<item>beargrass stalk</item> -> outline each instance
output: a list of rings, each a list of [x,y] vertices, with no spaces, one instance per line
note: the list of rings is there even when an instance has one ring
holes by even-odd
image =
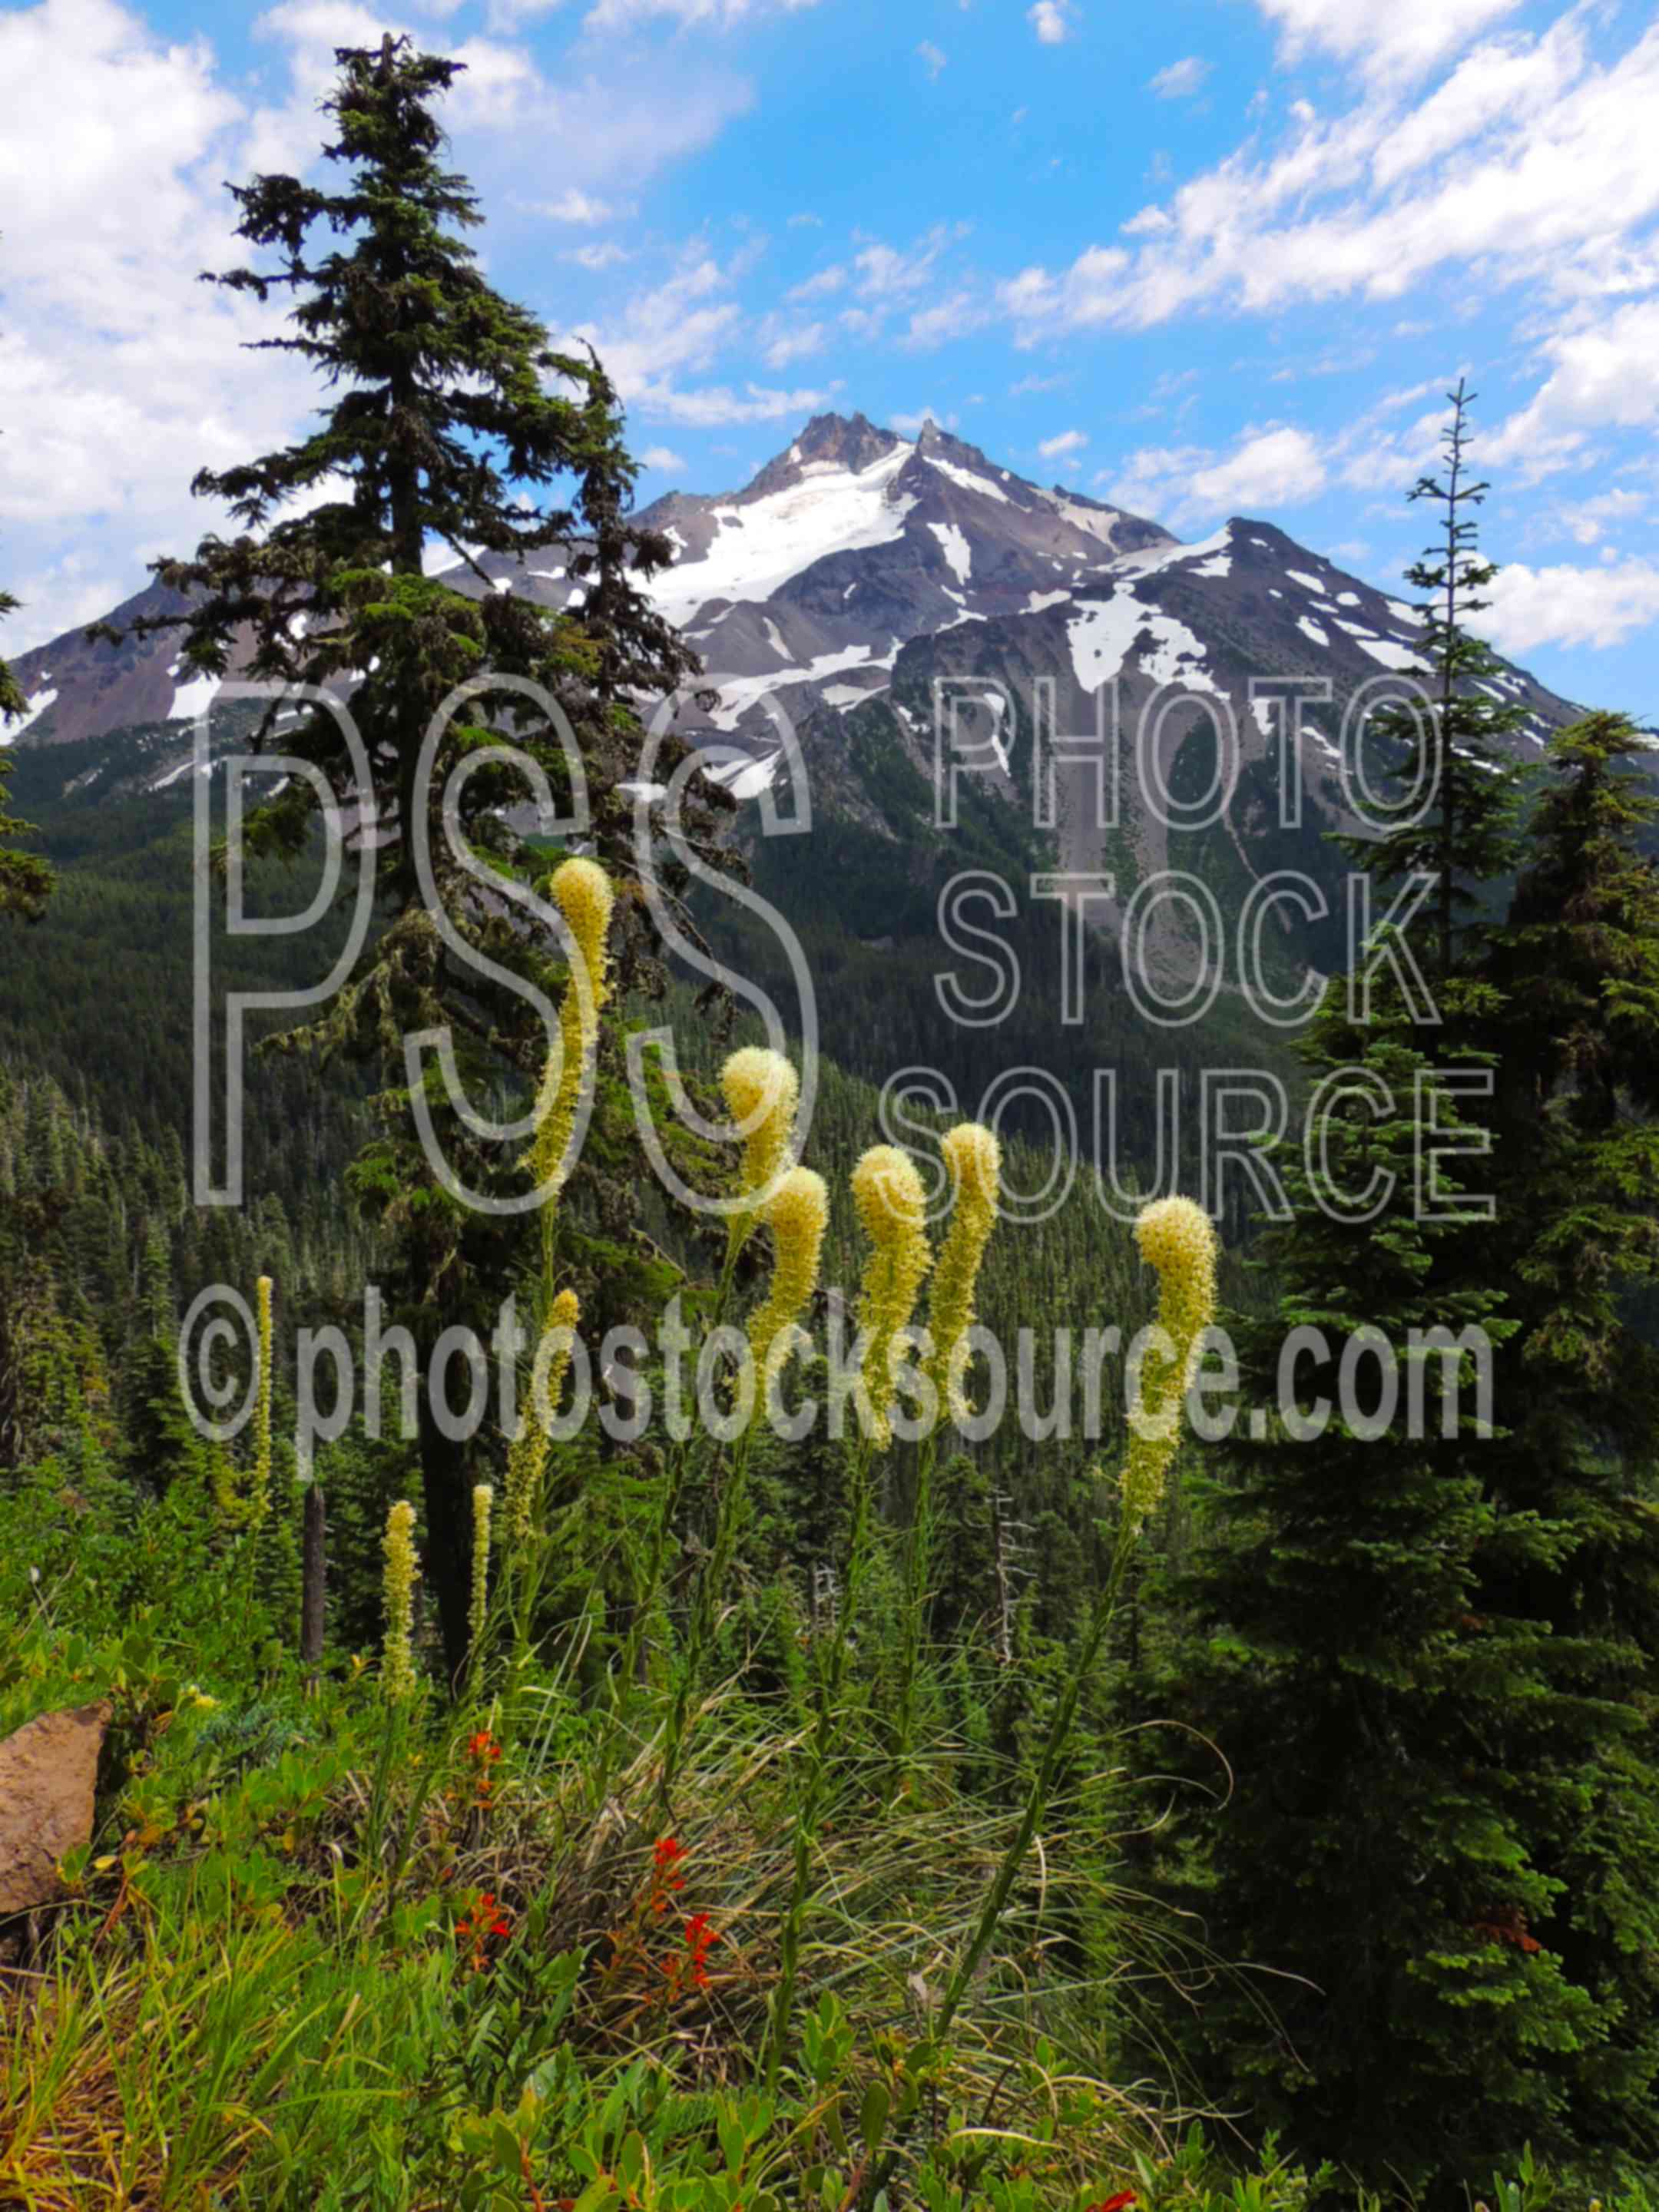
[[[413,1538],[415,1509],[408,1501],[398,1501],[389,1510],[384,1540],[384,1605],[385,1622],[381,1678],[382,1692],[389,1705],[400,1705],[412,1698],[416,1687],[411,1645],[415,1585],[418,1574]]]
[[[740,1204],[729,1218],[726,1245],[710,1325],[717,1329],[724,1321],[740,1254],[763,1208],[778,1194],[780,1176],[787,1176],[795,1144],[794,1117],[800,1093],[798,1073],[783,1054],[751,1046],[728,1054],[720,1073],[720,1087],[743,1146],[734,1181]],[[671,1440],[646,1573],[636,1597],[610,1725],[602,1741],[597,1769],[599,1802],[603,1804],[616,1747],[631,1711],[641,1653],[665,1571],[669,1550],[690,1471],[691,1430]],[[671,1717],[659,1792],[665,1800],[680,1754],[690,1694],[683,1678]]]
[[[530,1165],[532,1182],[544,1193],[541,1211],[543,1275],[550,1287],[557,1203],[575,1163],[569,1152],[584,1085],[589,1080],[597,1050],[599,1015],[608,998],[608,935],[615,895],[605,870],[592,860],[574,857],[560,864],[547,884],[570,928],[575,946],[569,978],[559,1009],[560,1042],[556,1054],[550,1054],[538,1091]]]
[[[600,1744],[595,1766],[595,1802],[603,1808],[618,1741],[631,1713],[637,1672],[650,1617],[665,1572],[667,1554],[689,1473],[690,1435],[690,1427],[684,1437],[671,1437],[646,1573],[638,1591],[617,1679],[611,1715]],[[735,1270],[738,1249],[729,1243],[715,1299],[711,1326],[717,1328],[723,1319]]]
[[[738,1441],[719,1499],[714,1543],[697,1577],[684,1656],[665,1747],[659,1797],[667,1804],[684,1746],[688,1713],[712,1643],[720,1600],[736,1554],[754,1435],[763,1410],[794,1340],[794,1325],[816,1289],[829,1210],[828,1191],[819,1174],[798,1165],[787,1170],[757,1215],[772,1231],[775,1257],[769,1294],[750,1321],[747,1340],[756,1390],[748,1423]]]
[[[252,1528],[268,1516],[272,1469],[271,1411],[273,1372],[272,1278],[263,1274],[258,1279],[253,1415],[253,1458],[246,1496],[239,1492],[235,1466],[222,1443],[213,1444],[210,1481],[215,1503],[224,1521],[233,1528]]]
[[[976,1123],[963,1123],[950,1130],[941,1146],[956,1193],[952,1217],[935,1269],[929,1302],[931,1348],[924,1370],[933,1387],[938,1413],[919,1453],[915,1505],[906,1555],[895,1749],[901,1784],[908,1767],[913,1745],[916,1678],[926,1622],[932,1537],[932,1494],[939,1427],[969,1413],[964,1386],[968,1334],[975,1318],[975,1293],[985,1250],[996,1220],[1001,1164],[1000,1143],[993,1132]]]
[[[842,1695],[849,1635],[855,1619],[869,1553],[872,1516],[870,1468],[874,1451],[891,1440],[890,1413],[895,1400],[894,1358],[909,1323],[931,1255],[925,1234],[926,1197],[915,1163],[897,1147],[881,1145],[865,1152],[853,1174],[854,1203],[871,1248],[863,1274],[858,1318],[869,1340],[861,1371],[870,1405],[871,1422],[854,1455],[852,1480],[852,1526],[845,1586],[826,1664],[821,1671],[804,1790],[796,1816],[790,1895],[781,1932],[779,1978],[759,2069],[768,2094],[775,2091],[790,2027],[813,1852],[843,1719]]]
[[[472,1490],[473,1516],[471,1572],[469,1614],[469,1682],[477,1683],[482,1662],[489,1600],[492,1511],[495,1492],[489,1484],[477,1484]]]
[[[550,1431],[570,1361],[581,1307],[574,1292],[566,1288],[554,1298],[538,1350],[529,1401],[522,1407],[507,1458],[505,1510],[507,1549],[521,1571],[528,1563],[537,1509],[540,1499],[550,1442]]]
[[[1128,1566],[1146,1519],[1160,1498],[1179,1439],[1181,1407],[1197,1367],[1203,1334],[1214,1316],[1216,1242],[1207,1215],[1191,1200],[1173,1197],[1156,1201],[1143,1211],[1135,1225],[1139,1248],[1161,1279],[1158,1318],[1144,1357],[1122,1477],[1118,1528],[1109,1571],[1090,1616],[1079,1655],[1053,1717],[1019,1824],[928,2028],[932,2040],[943,2040],[993,1937],[1048,1803],[1054,1781],[1067,1747],[1078,1706],[1115,1613]],[[890,2179],[900,2153],[895,2145],[875,2165],[864,2184],[863,2202],[873,2203]]]

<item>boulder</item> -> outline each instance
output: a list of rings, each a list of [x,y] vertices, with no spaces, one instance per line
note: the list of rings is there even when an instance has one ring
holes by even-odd
[[[42,1714],[0,1743],[0,1917],[31,1910],[58,1895],[58,1863],[64,1854],[89,1842],[93,1828],[94,1789],[99,1757],[112,1711],[107,1702]]]

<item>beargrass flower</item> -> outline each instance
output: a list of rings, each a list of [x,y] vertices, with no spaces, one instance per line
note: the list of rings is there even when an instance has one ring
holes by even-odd
[[[521,1413],[507,1459],[506,1509],[508,1545],[515,1556],[521,1555],[529,1538],[544,1474],[549,1440],[538,1400],[544,1396],[549,1420],[556,1413],[571,1357],[574,1332],[580,1310],[575,1293],[566,1288],[554,1298],[536,1360],[536,1374],[545,1376],[545,1394],[533,1389]]]
[[[943,1139],[942,1151],[951,1173],[955,1198],[950,1225],[938,1260],[930,1296],[929,1325],[932,1345],[927,1370],[939,1395],[941,1419],[965,1419],[970,1411],[963,1389],[967,1334],[975,1320],[975,1292],[985,1249],[996,1220],[1001,1167],[1000,1146],[995,1133],[981,1124],[957,1124]]]
[[[746,1047],[732,1053],[723,1065],[720,1080],[726,1104],[743,1140],[743,1153],[738,1176],[738,1190],[743,1197],[763,1200],[793,1156],[799,1085],[798,1073],[785,1055],[765,1048]],[[731,1218],[729,1233],[732,1249],[741,1245],[754,1227],[758,1206],[740,1207]]]
[[[415,1585],[418,1573],[413,1537],[415,1510],[408,1501],[398,1501],[389,1510],[384,1541],[384,1602],[385,1625],[381,1678],[383,1692],[389,1702],[400,1703],[412,1697],[416,1686],[411,1646]]]
[[[606,872],[592,860],[574,858],[564,861],[550,878],[549,886],[575,938],[576,958],[559,1008],[560,1049],[547,1060],[537,1103],[537,1127],[530,1160],[534,1184],[547,1191],[547,1204],[558,1198],[573,1164],[566,1160],[586,1073],[597,1046],[599,1013],[608,997],[608,933],[615,896]],[[584,992],[574,970],[580,962],[588,988]]]
[[[880,1145],[866,1151],[854,1170],[850,1182],[859,1218],[872,1247],[862,1277],[858,1319],[870,1336],[862,1370],[874,1417],[874,1441],[884,1448],[890,1438],[890,1409],[896,1395],[890,1370],[895,1341],[910,1324],[920,1288],[933,1259],[925,1233],[926,1197],[920,1175],[910,1156],[894,1146]]]
[[[1168,1350],[1155,1337],[1146,1344],[1135,1404],[1130,1408],[1130,1434],[1122,1480],[1123,1508],[1130,1528],[1137,1532],[1158,1502],[1179,1438],[1180,1408],[1197,1369],[1203,1334],[1215,1317],[1217,1240],[1208,1214],[1191,1200],[1173,1196],[1153,1201],[1138,1217],[1134,1231],[1141,1255],[1158,1273],[1160,1286],[1158,1326],[1168,1340]]]
[[[495,1492],[489,1484],[477,1484],[472,1491],[473,1519],[471,1598],[469,1617],[470,1644],[476,1658],[481,1644],[488,1605],[492,1509]]]
[[[823,1177],[814,1171],[797,1165],[787,1171],[771,1198],[760,1208],[760,1218],[772,1231],[775,1255],[769,1296],[750,1321],[749,1337],[756,1368],[757,1403],[763,1398],[775,1370],[783,1364],[787,1330],[807,1304],[817,1285],[829,1207],[828,1193]]]

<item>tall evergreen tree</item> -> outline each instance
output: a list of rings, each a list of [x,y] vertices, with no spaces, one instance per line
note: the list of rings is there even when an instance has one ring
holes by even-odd
[[[1420,1085],[1433,1098],[1443,1142],[1467,1127],[1396,1007],[1359,1030],[1330,1002],[1305,1047],[1316,1080],[1347,1071],[1348,1087],[1332,1096],[1319,1186],[1297,1156],[1281,1164],[1297,1218],[1262,1240],[1278,1296],[1265,1314],[1232,1316],[1246,1407],[1274,1409],[1259,1441],[1242,1423],[1206,1508],[1206,1540],[1184,1583],[1192,1630],[1176,1670],[1187,1686],[1181,1710],[1228,1760],[1231,1794],[1207,1822],[1194,1902],[1221,1958],[1271,1970],[1276,1979],[1219,1982],[1197,2011],[1206,2085],[1288,2132],[1298,2151],[1347,2163],[1372,2183],[1423,2187],[1482,2175],[1527,2140],[1559,2144],[1566,2127],[1566,2092],[1552,2061],[1595,2042],[1602,2031],[1591,2000],[1532,1931],[1550,1915],[1558,1893],[1534,1858],[1534,1831],[1568,1816],[1571,1792],[1551,1770],[1528,1770],[1515,1722],[1524,1712],[1534,1749],[1559,1716],[1538,1624],[1492,1611],[1491,1574],[1501,1560],[1513,1575],[1553,1556],[1553,1532],[1536,1517],[1503,1509],[1486,1470],[1503,1441],[1479,1433],[1478,1348],[1437,1355],[1430,1332],[1479,1329],[1500,1344],[1508,1328],[1498,1292],[1451,1280],[1447,1260],[1474,1224],[1451,1176],[1442,1174],[1443,1218],[1421,1218],[1416,1192]],[[1341,1358],[1364,1329],[1379,1330],[1397,1364],[1398,1402],[1388,1407],[1377,1361],[1358,1361],[1357,1419],[1341,1410]],[[1280,1357],[1295,1328],[1321,1331],[1295,1369],[1292,1396],[1282,1395]],[[1363,1225],[1326,1212],[1333,1194],[1377,1201]],[[1329,1417],[1320,1434],[1297,1436],[1324,1401]],[[1455,1377],[1455,1418],[1443,1421],[1441,1389]]]
[[[1498,571],[1480,552],[1477,510],[1490,486],[1470,473],[1468,411],[1475,398],[1462,378],[1448,398],[1452,411],[1444,434],[1443,472],[1419,477],[1409,497],[1430,501],[1441,510],[1437,537],[1406,573],[1406,580],[1420,595],[1416,678],[1432,705],[1425,717],[1402,708],[1385,707],[1372,717],[1372,727],[1395,755],[1391,766],[1401,788],[1373,811],[1381,820],[1380,837],[1342,840],[1350,853],[1384,885],[1423,872],[1435,881],[1419,936],[1429,945],[1437,975],[1449,977],[1460,957],[1458,916],[1478,903],[1480,886],[1503,875],[1511,863],[1516,778],[1512,739],[1526,721],[1525,709],[1503,702],[1491,680],[1504,672],[1491,650],[1468,626],[1489,603],[1482,595]]]
[[[1381,718],[1397,739],[1400,792],[1378,838],[1344,842],[1381,884],[1425,872],[1435,893],[1407,940],[1433,972],[1433,1025],[1386,980],[1366,1023],[1349,1018],[1331,993],[1306,1042],[1313,1077],[1358,1079],[1333,1094],[1328,1155],[1338,1188],[1392,1188],[1374,1214],[1325,1207],[1305,1163],[1285,1172],[1296,1217],[1264,1240],[1278,1294],[1266,1318],[1237,1321],[1248,1356],[1247,1403],[1273,1403],[1287,1332],[1316,1324],[1334,1349],[1306,1366],[1298,1399],[1333,1397],[1342,1340],[1377,1327],[1418,1388],[1368,1435],[1337,1417],[1316,1442],[1295,1443],[1274,1418],[1261,1440],[1235,1434],[1187,1589],[1194,1627],[1181,1666],[1195,1686],[1191,1711],[1230,1759],[1237,1784],[1212,1834],[1204,1897],[1217,1949],[1305,1979],[1267,1991],[1288,2027],[1282,2042],[1250,2029],[1250,1999],[1217,1998],[1202,2023],[1217,2078],[1295,2130],[1300,2148],[1417,2185],[1480,2175],[1526,2140],[1571,2141],[1589,2081],[1637,2078],[1612,2056],[1618,2017],[1583,1944],[1566,1940],[1582,1861],[1563,1848],[1606,1795],[1632,1721],[1625,1682],[1558,1602],[1587,1535],[1557,1486],[1526,1480],[1528,1398],[1504,1385],[1525,1366],[1505,1220],[1526,1220],[1529,1197],[1498,1158],[1517,1095],[1507,984],[1491,958],[1502,876],[1513,861],[1515,772],[1503,749],[1520,716],[1491,696],[1492,655],[1466,629],[1495,569],[1480,556],[1474,513],[1487,489],[1468,469],[1468,389],[1453,392],[1443,474],[1415,488],[1443,508],[1441,539],[1408,574],[1423,592],[1422,670],[1433,714]],[[1442,1434],[1427,1382],[1439,1359],[1425,1333],[1475,1325],[1491,1346],[1492,1434],[1471,1431],[1468,1352],[1459,1420]],[[1419,1185],[1419,1164],[1457,1128],[1498,1145],[1439,1177],[1448,1205]],[[1457,1072],[1490,1074],[1491,1101],[1453,1089]]]
[[[204,538],[193,557],[155,563],[160,580],[190,596],[188,612],[136,625],[183,627],[182,659],[198,672],[222,673],[246,637],[247,675],[349,691],[374,779],[373,830],[391,926],[319,1029],[327,1046],[379,1054],[400,1086],[404,1036],[447,1029],[470,1097],[481,1110],[532,1085],[546,1042],[538,1020],[499,972],[550,981],[557,940],[525,912],[485,895],[445,835],[440,811],[449,770],[500,737],[482,697],[454,716],[422,801],[417,771],[428,727],[455,686],[483,672],[539,686],[577,732],[597,848],[623,881],[635,876],[632,803],[616,787],[636,768],[639,726],[629,701],[680,688],[698,664],[646,599],[641,586],[672,559],[670,541],[626,520],[633,477],[613,389],[593,356],[555,350],[539,321],[485,283],[463,234],[482,221],[467,180],[445,167],[435,106],[462,67],[387,35],[378,51],[340,48],[327,160],[348,173],[338,191],[274,174],[232,189],[255,262],[216,280],[260,301],[291,297],[289,331],[258,341],[307,360],[331,397],[308,436],[246,464],[198,475],[194,489],[227,501],[243,534]],[[520,1247],[516,1224],[476,1212],[439,1183],[415,1140],[407,1093],[394,1088],[386,1139],[362,1165],[358,1187],[400,1231],[407,1310],[423,1355],[458,1321],[489,1330]],[[469,1448],[444,1436],[423,1383],[421,1419],[428,1559],[453,1670],[466,1648]],[[458,809],[461,842],[475,862],[524,883],[546,866],[502,817],[532,796],[517,769],[493,763],[470,776]],[[476,572],[478,550],[526,559],[556,546],[586,599],[579,611],[552,612],[511,589],[469,595],[423,572],[428,549],[445,546]],[[454,1176],[473,1191],[521,1188],[520,1160],[483,1139],[453,1110],[435,1064],[425,1088]],[[334,716],[319,709],[283,734],[283,748],[317,763],[348,822],[367,802]],[[562,808],[574,781],[550,715],[526,694],[503,692],[510,743],[538,764]],[[298,853],[312,829],[317,794],[298,778],[248,821],[248,845]],[[694,783],[684,820],[692,840],[711,838],[720,795]],[[420,896],[415,854],[425,838],[440,915]],[[448,934],[495,970],[457,957]]]
[[[1573,2080],[1579,2134],[1600,2147],[1650,2148],[1659,2133],[1659,1364],[1648,1325],[1659,1259],[1659,872],[1639,848],[1659,819],[1651,783],[1632,769],[1646,747],[1626,716],[1597,712],[1556,735],[1547,755],[1547,784],[1530,823],[1527,859],[1490,965],[1504,994],[1494,1031],[1505,1069],[1494,1119],[1492,1265],[1508,1284],[1516,1332],[1498,1363],[1498,1410],[1510,1433],[1494,1470],[1506,1503],[1547,1518],[1560,1534],[1555,1557],[1484,1576],[1480,1604],[1523,1614],[1549,1628],[1557,1672],[1587,1703],[1558,1720],[1541,1756],[1569,1793],[1560,1826],[1538,1839],[1540,1859],[1564,1885],[1540,1935],[1594,1994],[1608,2033]]]

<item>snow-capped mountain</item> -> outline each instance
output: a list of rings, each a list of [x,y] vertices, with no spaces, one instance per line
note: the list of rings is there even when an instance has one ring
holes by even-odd
[[[681,722],[737,797],[750,798],[779,771],[779,710],[799,736],[817,816],[834,816],[878,845],[909,848],[932,815],[935,679],[953,678],[964,738],[990,738],[996,758],[975,781],[975,802],[1019,810],[1033,855],[1076,870],[1115,866],[1120,884],[1174,864],[1168,831],[1136,792],[1152,772],[1176,795],[1202,796],[1217,745],[1206,701],[1238,733],[1238,781],[1218,833],[1247,878],[1302,854],[1342,810],[1335,780],[1338,741],[1347,705],[1370,680],[1413,665],[1414,612],[1264,523],[1237,518],[1196,545],[1121,508],[1026,480],[930,422],[911,441],[854,415],[817,416],[741,490],[720,496],[671,493],[642,513],[677,546],[676,564],[653,585],[659,604],[702,653],[718,704]],[[78,630],[20,658],[15,670],[32,702],[28,742],[61,741],[197,714],[210,686],[183,680],[168,637],[89,645]],[[1051,829],[1031,806],[1035,718],[1073,738],[1109,731],[1114,690],[1120,764],[1127,767],[1124,817],[1109,832],[1097,826],[1091,764],[1061,770]],[[1331,698],[1306,714],[1304,826],[1281,836],[1271,709],[1249,696],[1253,677],[1322,679]],[[574,595],[555,552],[526,568],[490,554],[447,572],[459,589],[509,589],[557,606]],[[1529,753],[1575,710],[1520,670],[1504,667],[1495,689],[1528,716],[1519,749]],[[1171,707],[1137,773],[1133,739],[1142,710],[1160,693]],[[116,624],[167,604],[155,586],[114,611]]]

